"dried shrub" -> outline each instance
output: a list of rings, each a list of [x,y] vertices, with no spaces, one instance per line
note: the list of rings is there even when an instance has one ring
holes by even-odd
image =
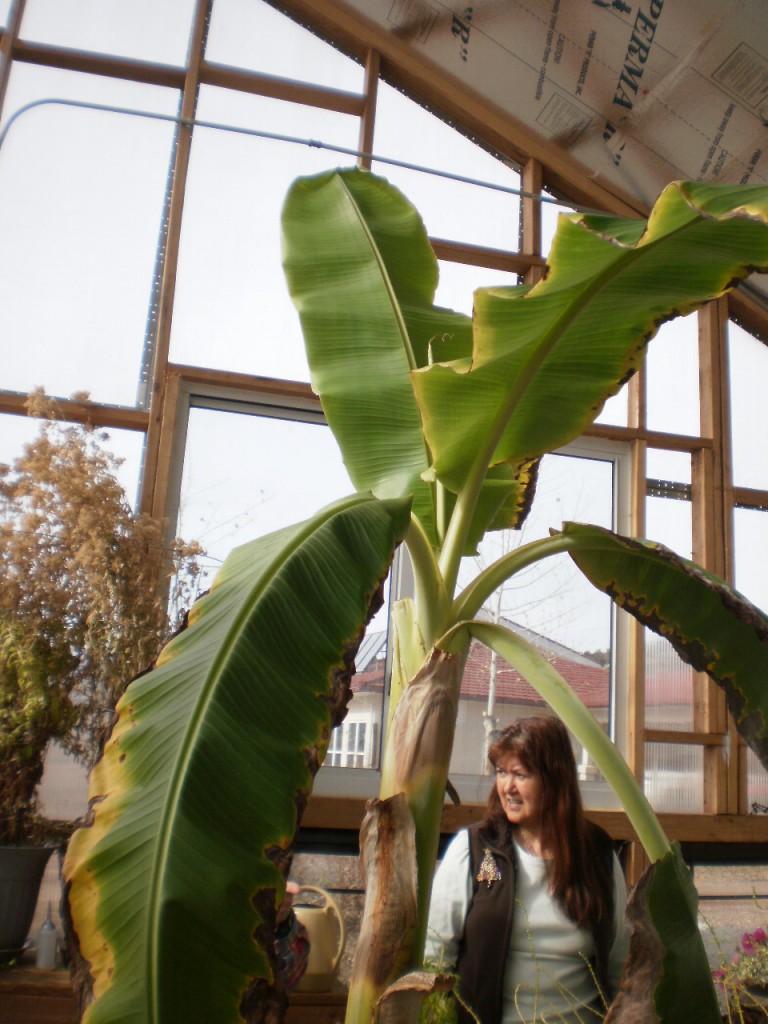
[[[200,546],[176,540],[169,547],[164,545],[162,524],[148,515],[133,513],[115,475],[120,463],[106,448],[107,435],[90,427],[57,422],[53,402],[40,392],[30,398],[29,414],[44,418],[38,434],[11,466],[0,464],[0,841],[19,842],[32,838],[41,825],[36,818],[35,793],[48,741],[57,739],[89,769],[96,760],[116,702],[131,679],[149,667],[198,591]]]

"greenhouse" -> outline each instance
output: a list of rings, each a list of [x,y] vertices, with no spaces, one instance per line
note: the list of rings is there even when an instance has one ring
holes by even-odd
[[[398,608],[420,601],[423,564],[439,565],[435,613],[415,621],[424,649],[454,652],[466,621],[451,737],[434,840],[440,857],[454,835],[483,819],[494,768],[487,755],[503,729],[552,705],[522,661],[558,675],[617,749],[698,888],[699,928],[713,969],[768,920],[768,697],[755,712],[764,655],[735,638],[750,680],[743,691],[727,655],[718,680],[705,672],[722,652],[702,595],[682,589],[674,599],[701,621],[670,626],[664,604],[639,604],[579,553],[603,542],[562,528],[571,522],[663,545],[696,568],[696,585],[725,580],[724,606],[768,608],[768,404],[768,245],[759,233],[768,218],[768,26],[759,1],[474,0],[0,0],[0,324],[0,539],[3,543],[0,654],[3,688],[22,679],[22,653],[82,622],[41,672],[66,674],[67,719],[45,734],[38,811],[60,827],[25,943],[0,975],[0,1021],[175,1021],[159,997],[142,1018],[99,1007],[103,989],[75,998],[68,976],[73,956],[59,880],[69,836],[88,811],[88,771],[128,728],[129,698],[110,742],[113,708],[129,679],[148,668],[195,599],[245,570],[227,556],[359,492],[375,494],[365,515],[388,515],[390,554],[370,574],[387,579],[358,648],[343,714],[328,694],[322,735],[301,742],[324,762],[287,805],[296,822],[255,843],[284,850],[280,875],[331,894],[343,914],[347,948],[318,987],[302,983],[280,1009],[289,1023],[343,1021],[365,898],[357,857],[368,801],[391,794],[386,749],[401,686],[417,669]],[[519,307],[579,289],[589,361],[551,354],[570,326],[504,385],[510,395],[523,379],[538,390],[519,404],[524,442],[506,425],[488,450],[499,497],[476,534],[455,524],[480,432],[499,391],[488,370]],[[359,323],[385,293],[396,309],[386,329],[415,335],[413,415],[423,424],[406,485],[371,483],[374,462],[409,442],[389,364],[364,363],[354,399],[346,347],[365,346]],[[655,859],[588,734],[570,730],[584,813],[613,839],[630,891]],[[330,607],[328,565],[317,584],[296,585],[268,636],[287,729],[310,701],[297,682],[317,645],[311,600]],[[261,819],[255,788],[237,811],[232,780],[200,754],[221,787],[201,795],[200,816]],[[283,717],[253,689],[254,747],[283,743]],[[332,291],[345,259],[356,260],[364,236],[379,244],[359,291]],[[605,305],[585,278],[612,247],[640,269],[610,264]],[[232,1016],[200,1009],[200,1021],[260,1020],[243,979]],[[440,493],[415,541],[397,501],[428,502],[427,493]],[[46,917],[59,938],[52,969],[36,973],[35,959]],[[109,937],[95,890],[73,914]],[[76,842],[64,875],[79,880],[92,840]],[[97,773],[91,797],[124,788],[124,776]],[[737,611],[768,651],[768,619]],[[53,444],[62,463],[24,490]],[[238,752],[227,771],[272,779]],[[112,528],[115,536],[102,570],[95,537]],[[79,497],[72,519],[56,525],[56,504]],[[662,233],[672,255],[643,269]],[[238,669],[244,680],[264,650],[256,643]],[[80,585],[98,589],[98,605],[77,606]],[[198,756],[189,731],[176,764]],[[515,555],[551,543],[552,558]],[[241,974],[263,979],[258,953]],[[522,569],[508,579],[492,576],[500,563]],[[194,706],[204,735],[209,697]],[[324,319],[332,301],[337,352]],[[567,248],[581,224],[591,239]],[[570,380],[595,381],[572,398]],[[28,544],[33,520],[49,532]],[[366,552],[346,551],[360,573]],[[226,747],[229,726],[210,725]],[[518,358],[511,342],[498,363]]]

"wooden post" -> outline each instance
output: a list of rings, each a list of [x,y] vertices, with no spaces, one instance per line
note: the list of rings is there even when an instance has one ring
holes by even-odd
[[[365,104],[361,119],[358,149],[364,154],[369,154],[373,152],[375,119],[380,65],[380,57],[378,51],[370,48],[366,57],[365,70]],[[371,156],[361,156],[358,161],[360,168],[371,169]]]
[[[162,515],[162,510],[157,510],[154,496],[158,466],[159,446],[162,426],[166,379],[175,289],[184,198],[193,131],[192,127],[180,125],[174,165],[172,193],[168,220],[166,253],[159,305],[156,347],[152,375],[149,420],[139,503],[141,511]],[[182,118],[191,120],[195,116],[204,48],[213,0],[198,0],[190,47],[190,56],[185,79],[181,111]]]
[[[726,579],[731,579],[732,521],[733,496],[731,476],[730,424],[727,354],[727,300],[720,298],[699,310],[700,409],[702,438],[712,438],[712,448],[700,450],[694,457],[692,467],[693,533],[693,557],[711,571]],[[727,757],[727,746],[704,746],[704,770],[703,810],[708,813],[734,813],[738,812],[739,792],[744,788],[739,756]],[[706,674],[697,673],[694,682],[694,729],[722,735],[728,732],[728,719],[724,694]],[[732,748],[735,756],[737,740],[733,733]]]

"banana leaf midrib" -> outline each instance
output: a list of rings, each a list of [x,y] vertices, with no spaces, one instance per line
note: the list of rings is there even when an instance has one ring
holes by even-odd
[[[369,245],[371,251],[376,261],[394,317],[396,321],[408,363],[411,370],[416,369],[416,362],[406,325],[386,266],[374,237],[367,224],[353,195],[343,179],[339,176],[336,180],[344,191],[351,205],[358,223]]]
[[[336,180],[346,196],[378,267],[386,296],[390,306],[410,372],[418,368],[407,327],[397,295],[379,248],[355,197],[342,176],[337,176]],[[439,534],[441,529],[438,513],[438,494],[442,487],[438,481],[425,481],[423,475],[432,465],[432,454],[422,431],[421,435],[424,455],[424,467],[421,478],[427,485],[432,495],[432,505],[436,528]]]

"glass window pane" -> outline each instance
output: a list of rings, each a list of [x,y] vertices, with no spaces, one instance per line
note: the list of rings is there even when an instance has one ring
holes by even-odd
[[[26,392],[43,385],[48,393],[64,397],[76,391],[88,391],[94,400],[130,406],[136,403],[174,127],[169,123],[59,105],[29,109],[12,127],[3,146],[0,175],[4,195],[15,197],[4,208],[4,229],[0,237],[0,330],[5,341],[3,388]],[[178,97],[173,91],[17,63],[10,77],[5,119],[26,103],[50,95],[174,114]]]
[[[701,813],[703,809],[703,749],[697,746],[665,743],[645,743],[646,766],[645,771],[645,793],[655,811],[685,813]]]
[[[600,413],[595,419],[595,423],[611,425],[627,426],[628,418],[628,386],[624,385],[618,393],[606,401]],[[567,214],[575,212],[572,208],[557,202],[542,202],[542,252],[545,256],[549,253],[561,214]],[[549,200],[554,198],[545,190],[542,194]]]
[[[610,599],[590,586],[567,555],[551,557],[524,570],[492,595],[484,607],[484,614],[524,637],[563,675],[607,729],[610,715],[610,657],[612,612]],[[613,462],[606,458],[553,454],[542,459],[538,488],[532,510],[522,530],[490,534],[482,543],[477,559],[464,559],[461,582],[466,583],[502,555],[527,542],[546,536],[550,527],[558,528],[564,520],[579,520],[609,527],[613,524]],[[495,659],[483,645],[473,643],[464,677],[451,770],[452,774],[480,774],[485,770],[486,729],[502,728],[516,718],[546,706],[533,688],[502,659]],[[579,754],[585,780],[591,776],[588,759]]]
[[[0,463],[10,465],[21,452],[24,445],[31,441],[37,433],[39,425],[37,421],[26,416],[3,414],[0,420]]]
[[[753,813],[768,814],[768,772],[753,752],[748,747],[746,751],[747,763],[747,813]]]
[[[215,0],[206,49],[207,60],[268,74],[296,79],[345,91],[362,92],[365,75],[361,66],[261,0]]]
[[[552,202],[554,198],[545,189],[543,195],[547,198],[541,205],[542,224],[541,228],[542,238],[542,254],[546,256],[549,252],[556,232],[560,215],[574,212],[573,208],[558,202]]]
[[[74,821],[84,816],[88,809],[88,776],[86,768],[77,762],[56,743],[51,743],[46,754],[43,776],[39,790],[40,808],[42,815],[52,820]],[[51,857],[46,867],[41,884],[35,911],[29,933],[30,939],[35,939],[40,928],[47,917],[50,906],[52,919],[60,935],[64,936],[64,926],[61,918],[62,886],[60,858],[63,854],[63,850]]]
[[[768,579],[764,568],[768,565],[768,510],[736,508],[734,512],[734,576],[736,588],[750,600],[764,610],[768,610]]]
[[[648,449],[647,470],[649,491],[657,491],[646,498],[646,536],[650,539],[664,544],[680,555],[690,558],[692,553],[692,508],[688,488],[691,478],[691,462],[689,454],[653,449]],[[645,630],[646,672],[646,723],[649,728],[691,730],[693,726],[692,688],[693,680],[690,667],[680,658],[666,639],[649,630]]]
[[[602,410],[595,420],[595,423],[623,426],[627,426],[628,420],[628,385],[625,384],[617,394],[607,400]]]
[[[662,543],[687,559],[692,557],[692,504],[684,488],[674,488],[675,481],[667,481],[668,486],[662,491],[663,496],[649,494],[646,500],[646,537],[651,540]]]
[[[112,428],[97,431],[103,439],[103,448],[115,456],[121,462],[115,474],[124,491],[128,503],[135,508],[138,496],[139,476],[145,435],[141,432]],[[30,417],[7,414],[0,414],[0,463],[11,465],[17,457],[21,455],[25,445],[34,441],[40,429],[40,421]]]
[[[211,584],[215,571],[233,547],[313,515],[328,503],[354,491],[329,428],[321,424],[203,408],[190,409],[177,530],[186,540],[197,540],[208,553],[208,580],[200,582],[203,589]]]
[[[768,347],[749,334],[742,328],[730,321],[728,328],[729,342],[728,346],[731,402],[733,476],[735,485],[768,490],[768,459],[760,456],[763,449],[763,441],[768,433],[768,405],[765,401],[765,382],[768,378]]]
[[[375,129],[374,152],[379,155],[516,189],[520,189],[520,179],[516,169],[506,166],[455,130],[385,83],[379,82]],[[419,211],[431,236],[513,251],[518,249],[519,217],[519,200],[517,196],[397,167],[374,161],[373,170],[400,188]]]
[[[647,417],[648,427],[653,430],[698,436],[700,432],[699,399],[698,321],[696,312],[663,324],[648,347],[646,363],[647,371]]]
[[[518,284],[517,274],[442,260],[439,263],[439,281],[435,297],[435,304],[461,312],[471,317],[473,309],[474,293],[477,288],[514,286]]]
[[[688,453],[658,449],[648,449],[646,471],[649,480],[665,482],[671,484],[678,484],[691,485],[691,457]]]
[[[311,516],[332,501],[353,491],[333,436],[326,426],[316,423],[231,412],[207,408],[190,409],[177,531],[186,539],[197,539],[207,552],[207,578],[200,583],[203,590],[211,583],[216,571],[231,549],[252,539]],[[357,657],[358,674],[353,678],[353,695],[345,722],[334,734],[329,767],[378,767],[378,738],[381,733],[384,699],[384,674],[388,609],[387,603],[371,622]],[[365,740],[359,728],[350,735],[349,726],[356,722],[365,726]]]
[[[23,40],[181,66],[185,65],[195,0],[164,0],[163,4],[152,0],[132,0],[131,4],[120,0],[27,0],[20,33]]]
[[[0,26],[3,27],[7,26],[10,12],[11,0],[0,0]]]
[[[645,685],[646,727],[654,729],[667,729],[689,731],[693,729],[693,674],[690,666],[681,659],[667,639],[646,628],[645,633]]]
[[[289,186],[297,176],[328,170],[329,154],[302,146],[215,131],[197,130],[193,144],[185,204],[171,341],[171,359],[176,362],[306,381],[309,376],[298,317],[291,302],[281,266],[280,213]],[[358,128],[357,118],[278,101],[205,87],[201,90],[199,118],[304,138],[318,138],[341,145],[354,146]]]

